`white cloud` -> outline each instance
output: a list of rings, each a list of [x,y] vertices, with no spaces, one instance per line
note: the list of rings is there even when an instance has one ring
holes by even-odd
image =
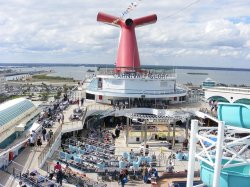
[[[247,60],[250,60],[250,54],[247,54],[246,57]]]
[[[67,63],[69,59],[75,63],[108,63],[113,64],[116,55],[115,51],[118,45],[119,29],[111,26],[96,22],[97,13],[100,11],[119,16],[122,11],[126,9],[130,2],[123,0],[119,1],[111,0],[102,1],[92,0],[44,0],[43,2],[36,0],[0,0],[0,48],[1,62],[37,62],[41,59],[48,62],[55,62]],[[142,0],[140,4],[128,16],[135,18],[154,13],[158,14],[158,19],[157,23],[136,29],[138,42],[142,64],[152,64],[150,56],[157,61],[168,57],[176,59],[176,65],[186,61],[185,58],[189,58],[189,63],[184,65],[195,65],[199,66],[196,59],[204,56],[209,57],[214,60],[207,66],[224,66],[238,64],[237,66],[246,66],[250,67],[249,61],[249,57],[250,39],[250,21],[249,10],[250,6],[247,0],[229,0],[225,3],[216,0],[200,1],[188,8],[184,8],[195,1],[189,0],[177,0],[172,2],[163,0],[154,1],[152,0]],[[48,56],[48,58],[39,58],[42,56]]]

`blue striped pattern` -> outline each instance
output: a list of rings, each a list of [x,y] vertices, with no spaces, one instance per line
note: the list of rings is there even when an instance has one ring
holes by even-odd
[[[33,107],[34,107],[34,104],[30,101],[26,99],[24,100],[20,100],[22,101],[18,102],[12,106],[9,107],[5,109],[0,111],[0,127],[6,124],[17,117]],[[4,103],[3,104],[4,106]]]

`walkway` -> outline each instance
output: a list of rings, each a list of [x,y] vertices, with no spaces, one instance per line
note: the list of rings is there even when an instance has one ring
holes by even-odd
[[[28,170],[30,171],[34,170],[34,169],[39,171],[42,174],[46,175],[46,172],[42,170],[39,169],[38,157],[39,157],[41,153],[44,149],[47,144],[47,142],[43,140],[41,148],[35,147],[26,147],[14,160],[15,163],[10,164],[7,169],[10,170],[14,167],[13,166],[14,164],[17,169],[21,169],[22,171],[23,172]],[[8,174],[6,172],[0,171],[0,187],[2,183],[2,185],[10,187],[14,187],[18,185],[18,184],[17,180],[15,180]],[[65,117],[65,121],[66,123],[69,121],[68,118],[73,109],[77,107],[77,105],[71,105],[63,112]],[[52,128],[48,128],[47,129],[48,132],[51,129],[52,129],[53,132],[56,132],[58,128],[59,130],[60,124],[57,122],[56,121],[54,125]],[[19,164],[20,166],[17,165]]]

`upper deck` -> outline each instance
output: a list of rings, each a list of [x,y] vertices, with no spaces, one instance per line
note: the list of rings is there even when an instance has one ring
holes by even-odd
[[[176,76],[177,77],[174,69],[166,69],[168,68],[162,69],[156,69],[148,68],[142,69],[139,71],[135,71],[134,69],[128,70],[130,71],[122,72],[116,71],[116,69],[108,68],[100,68],[98,72],[96,74],[97,77],[104,78],[126,79],[146,79],[153,80],[151,79],[164,80],[176,80]]]

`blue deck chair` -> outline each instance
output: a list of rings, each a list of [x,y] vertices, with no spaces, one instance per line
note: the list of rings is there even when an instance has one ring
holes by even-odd
[[[61,151],[60,150],[60,154],[59,152],[60,159],[65,159],[66,157],[66,156],[65,152]]]

